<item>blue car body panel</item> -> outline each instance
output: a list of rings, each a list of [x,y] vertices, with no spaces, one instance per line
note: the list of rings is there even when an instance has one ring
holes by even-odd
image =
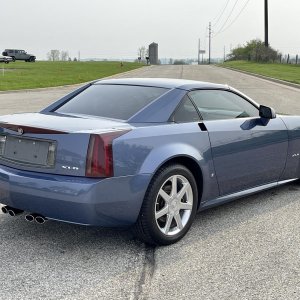
[[[300,120],[300,116],[281,116],[281,118],[285,124],[288,130],[289,147],[288,148],[286,166],[284,171],[280,179],[281,180],[287,180],[291,178],[299,178],[300,176]]]
[[[211,121],[205,122],[209,134],[216,173],[220,189],[220,195],[224,195],[234,193],[249,188],[269,183],[278,181],[285,167],[288,148],[288,136],[287,129],[283,121],[279,118],[268,120],[268,124],[261,125],[261,118],[244,118],[240,119]]]
[[[148,185],[159,168],[170,161],[188,159],[198,168],[202,175],[197,181],[200,191],[200,210],[300,177],[300,117],[279,116],[275,119],[268,120],[258,117],[199,122],[182,123],[178,124],[168,121],[188,91],[196,89],[214,89],[231,90],[229,86],[181,80],[149,79],[98,80],[90,84],[121,84],[164,87],[170,90],[139,111],[128,120],[114,120],[89,116],[58,114],[53,110],[91,85],[89,84],[62,98],[39,113],[2,116],[0,120],[0,135],[19,136],[9,125],[31,127],[41,129],[41,133],[25,133],[22,137],[55,141],[57,145],[55,165],[51,168],[43,168],[31,165],[17,164],[11,161],[0,159],[0,203],[23,210],[40,214],[50,219],[88,225],[111,226],[127,226],[136,222]],[[100,134],[117,130],[127,132],[113,141],[114,176],[109,178],[85,178],[87,152],[91,134]],[[48,134],[47,130],[62,131]]]

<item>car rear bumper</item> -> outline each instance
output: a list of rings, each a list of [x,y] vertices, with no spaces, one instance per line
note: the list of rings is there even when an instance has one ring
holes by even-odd
[[[143,174],[132,176],[115,177],[103,179],[96,179],[46,174],[16,170],[8,167],[0,166],[0,203],[29,212],[38,213],[49,219],[85,225],[102,226],[112,227],[115,226],[127,226],[135,223],[138,216],[145,193],[151,178],[151,174]]]

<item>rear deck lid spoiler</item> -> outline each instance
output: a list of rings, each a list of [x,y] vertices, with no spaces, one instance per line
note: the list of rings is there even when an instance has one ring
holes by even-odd
[[[0,123],[0,127],[3,128],[13,131],[21,135],[24,134],[66,134],[70,132],[50,129],[38,127],[34,127],[21,125],[16,124],[4,123]]]

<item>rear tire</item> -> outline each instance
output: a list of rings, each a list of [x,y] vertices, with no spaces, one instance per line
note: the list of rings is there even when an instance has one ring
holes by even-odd
[[[14,56],[12,56],[12,61],[15,62],[16,60]]]
[[[167,245],[175,243],[185,236],[191,226],[196,214],[197,209],[198,197],[197,185],[194,176],[185,166],[177,164],[170,164],[160,169],[153,178],[147,190],[139,216],[134,228],[135,235],[141,240],[148,244],[155,245]]]

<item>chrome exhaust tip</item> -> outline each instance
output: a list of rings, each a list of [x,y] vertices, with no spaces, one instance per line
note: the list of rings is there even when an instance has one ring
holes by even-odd
[[[8,209],[8,214],[13,217],[19,215],[23,213],[24,211],[22,210],[11,208]]]
[[[7,206],[3,206],[2,208],[1,206],[1,211],[5,214],[7,214],[10,208]]]
[[[26,214],[25,219],[26,221],[30,222],[34,221],[36,216],[38,215],[33,213],[32,213],[27,215]]]
[[[40,215],[39,215],[35,217],[35,221],[39,224],[44,224],[47,220],[48,219]]]

